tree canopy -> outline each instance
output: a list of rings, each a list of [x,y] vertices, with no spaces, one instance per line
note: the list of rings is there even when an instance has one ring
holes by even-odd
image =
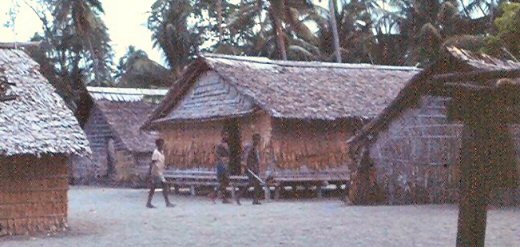
[[[455,46],[475,51],[487,51],[497,56],[516,59],[520,56],[520,5],[519,0],[309,0],[155,0],[150,7],[147,25],[153,34],[151,38],[155,46],[162,50],[168,69],[150,60],[145,52],[134,47],[129,47],[127,54],[120,59],[116,69],[113,64],[113,53],[110,43],[109,31],[102,20],[104,9],[100,0],[33,0],[28,2],[42,22],[43,31],[32,38],[42,42],[42,50],[30,52],[41,65],[45,74],[74,110],[80,102],[80,95],[86,93],[85,85],[126,86],[141,86],[145,87],[168,86],[165,79],[173,81],[200,52],[211,52],[236,55],[263,56],[275,59],[403,65],[424,66],[435,60],[444,46]],[[156,78],[146,85],[145,76]],[[14,16],[16,11],[10,11],[10,16]]]

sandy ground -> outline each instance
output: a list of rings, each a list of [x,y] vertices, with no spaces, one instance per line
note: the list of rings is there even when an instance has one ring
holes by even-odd
[[[245,199],[242,206],[234,205],[213,204],[205,197],[174,196],[173,200],[178,206],[174,208],[165,208],[163,199],[160,193],[153,199],[157,209],[148,209],[144,207],[147,194],[146,190],[116,189],[76,187],[69,190],[69,219],[70,231],[53,236],[0,238],[0,246],[44,246],[48,247],[69,246],[241,246],[418,246],[455,246],[457,215],[457,207],[453,205],[401,206],[345,206],[339,201],[330,199],[314,200],[288,200],[265,203],[259,206],[252,206],[250,200]],[[489,210],[486,246],[520,246],[520,209],[516,208],[494,209]]]

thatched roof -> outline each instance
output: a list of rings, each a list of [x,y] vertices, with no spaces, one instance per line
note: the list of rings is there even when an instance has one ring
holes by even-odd
[[[413,77],[399,93],[397,97],[375,118],[367,124],[353,137],[348,142],[354,145],[359,145],[367,141],[375,140],[377,133],[386,129],[391,122],[407,109],[417,105],[421,96],[424,95],[426,90],[432,90],[427,83],[431,80],[439,79],[435,75],[443,74],[453,76],[457,72],[470,72],[475,71],[480,72],[485,71],[493,73],[495,72],[498,78],[505,72],[520,69],[520,63],[506,60],[502,60],[483,54],[478,54],[453,47],[446,48],[445,57]],[[461,82],[471,86],[471,82],[467,83],[464,81]],[[481,75],[476,75],[475,78],[481,78]],[[491,82],[496,83],[496,80]]]
[[[45,78],[39,73],[39,65],[30,58],[27,54],[20,50],[0,48],[0,77],[9,84],[5,95],[15,95],[15,99],[0,102],[0,155],[13,156],[11,155],[30,154],[38,155],[49,154],[85,154],[90,153],[88,142],[83,131],[80,127],[71,110],[67,108],[64,102]]]
[[[397,94],[408,80],[421,70],[413,67],[379,66],[364,64],[339,64],[314,62],[273,61],[266,58],[213,55],[208,54],[200,57],[188,67],[185,73],[171,89],[167,96],[153,114],[149,122],[165,122],[165,118],[175,111],[175,106],[193,86],[199,76],[207,71],[215,71],[225,84],[236,90],[241,97],[248,99],[257,107],[262,109],[275,118],[332,120],[350,118],[370,118],[376,116]],[[214,118],[228,117],[225,111],[212,111],[212,116],[203,116]],[[203,106],[198,111],[206,111]],[[193,120],[199,120],[196,116]]]
[[[155,140],[158,136],[153,133],[141,131],[139,128],[141,127],[152,112],[156,104],[149,103],[141,101],[131,101],[127,102],[119,101],[112,101],[101,99],[103,100],[97,100],[95,104],[102,113],[109,125],[111,130],[122,143],[125,149],[134,152],[150,152],[154,150],[155,146]]]

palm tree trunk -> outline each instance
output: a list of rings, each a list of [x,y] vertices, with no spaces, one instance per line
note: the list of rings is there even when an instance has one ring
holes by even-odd
[[[335,4],[334,1],[336,0],[329,0],[329,4],[330,18],[331,29],[333,36],[334,51],[337,63],[341,63],[342,62],[340,48],[339,40],[339,36],[337,27],[336,18]]]
[[[220,43],[223,39],[223,33],[222,24],[223,20],[222,11],[222,0],[216,0],[216,7],[217,17],[218,25],[219,37],[219,41]]]
[[[269,13],[271,20],[273,24],[273,29],[275,32],[277,44],[277,46],[281,60],[287,60],[287,55],[283,33],[281,23],[271,7],[269,9]]]

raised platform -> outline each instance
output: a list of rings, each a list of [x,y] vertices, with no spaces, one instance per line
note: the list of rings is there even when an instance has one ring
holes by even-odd
[[[316,187],[317,196],[321,198],[321,189],[332,184],[339,188],[343,185],[348,186],[350,182],[347,171],[308,171],[304,172],[300,171],[284,171],[277,172],[270,176],[264,174],[260,176],[266,183],[264,186],[266,200],[271,198],[271,191],[274,191],[274,198],[278,199],[280,195],[280,191],[289,186],[295,189],[297,185],[306,188]],[[217,187],[218,183],[215,171],[185,170],[167,170],[165,173],[166,180],[177,189],[184,187],[189,187],[192,195],[196,195],[196,190],[201,187]],[[230,176],[230,188],[233,198],[235,190],[248,185],[248,177],[242,176]]]

